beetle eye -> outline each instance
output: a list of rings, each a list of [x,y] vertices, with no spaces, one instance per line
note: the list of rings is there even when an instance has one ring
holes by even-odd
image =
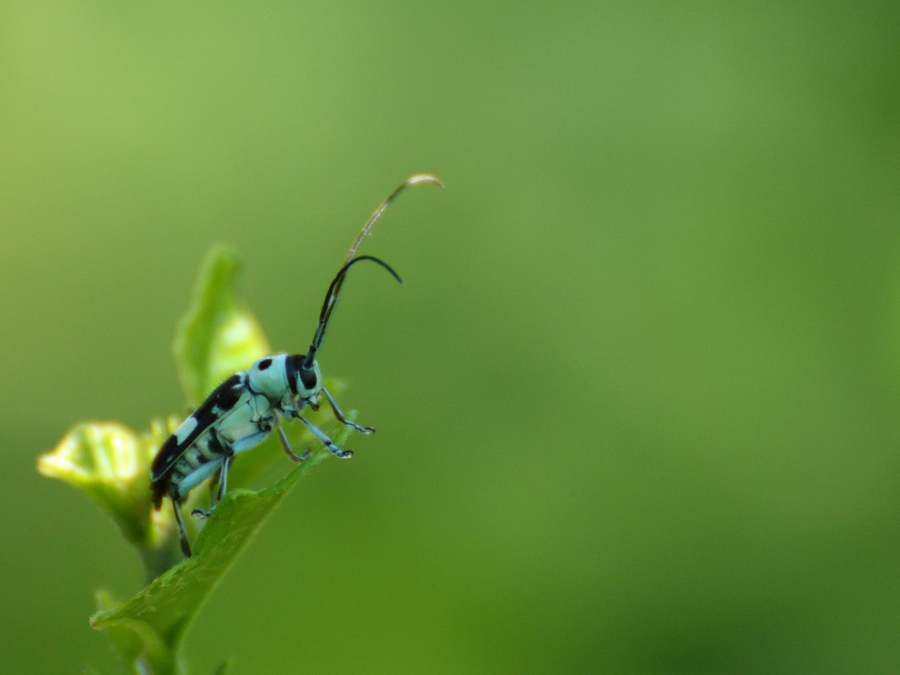
[[[315,371],[311,369],[301,368],[299,371],[300,378],[304,389],[309,390],[313,390],[317,384],[317,379]]]

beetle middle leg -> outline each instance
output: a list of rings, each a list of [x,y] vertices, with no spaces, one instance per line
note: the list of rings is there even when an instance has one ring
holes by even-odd
[[[221,481],[221,466],[209,481],[209,497],[210,507],[208,511],[204,511],[200,509],[192,509],[191,516],[199,520],[204,520],[209,517],[216,507],[218,500],[217,496],[219,484]]]
[[[297,463],[301,463],[310,457],[312,452],[309,448],[303,456],[298,456],[292,449],[286,434],[283,429],[279,426],[277,430],[279,439],[285,452],[291,460]]]
[[[208,511],[204,511],[200,509],[194,509],[191,514],[194,518],[203,519],[208,518],[216,508],[217,504],[224,496],[227,485],[227,475],[235,453],[235,449],[234,444],[230,444],[224,441],[214,429],[212,432],[217,454],[224,455],[219,468],[210,483],[210,507]],[[218,484],[217,489],[213,487]]]
[[[218,487],[216,490],[216,498],[214,503],[211,495],[211,506],[208,512],[200,509],[194,509],[190,515],[200,520],[205,520],[212,514],[218,504],[224,497],[227,487],[227,474],[234,457],[234,453],[231,453],[224,458],[219,472]],[[211,491],[213,489],[211,484]]]

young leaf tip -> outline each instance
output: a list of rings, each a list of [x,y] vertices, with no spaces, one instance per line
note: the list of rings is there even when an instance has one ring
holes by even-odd
[[[199,274],[190,305],[178,325],[172,347],[179,379],[188,403],[195,407],[220,383],[234,372],[245,369],[255,360],[271,353],[271,347],[260,324],[238,296],[236,282],[240,267],[237,255],[228,247],[216,246],[209,252]]]
[[[112,422],[89,422],[76,425],[67,433],[54,450],[39,456],[36,469],[43,476],[58,479],[84,491],[107,511],[116,521],[128,539],[133,542],[145,542],[148,533],[150,496],[147,487],[150,455],[153,451],[147,438],[142,437],[123,425]]]

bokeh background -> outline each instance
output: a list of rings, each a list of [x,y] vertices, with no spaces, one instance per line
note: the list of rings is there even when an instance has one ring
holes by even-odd
[[[349,281],[322,357],[323,369],[352,383],[341,399],[380,434],[355,440],[353,462],[328,462],[298,486],[220,585],[187,635],[186,653],[195,673],[206,673],[232,654],[236,673],[894,673],[900,671],[900,10],[898,3],[159,2],[0,2],[0,510],[0,672],[77,672],[85,663],[116,673],[116,658],[87,622],[95,586],[131,595],[142,585],[139,562],[96,506],[70,487],[38,477],[33,464],[78,419],[117,419],[141,430],[149,417],[184,409],[168,348],[201,260],[212,243],[230,242],[245,258],[241,289],[278,350],[304,351],[328,282],[371,209],[410,173],[434,171],[449,187],[413,189],[395,204],[362,249],[398,267],[404,287],[362,267]]]

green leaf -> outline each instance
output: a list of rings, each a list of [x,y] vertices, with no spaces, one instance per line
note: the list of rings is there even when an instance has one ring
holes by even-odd
[[[122,631],[130,631],[142,645],[141,656],[155,675],[178,673],[178,649],[185,629],[209,593],[273,510],[297,481],[330,454],[322,449],[286,475],[274,485],[258,492],[244,489],[232,489],[218,506],[194,541],[192,557],[175,566],[121,606],[101,610],[91,617],[91,624],[95,629]],[[349,436],[349,428],[341,425],[331,430],[334,441],[342,445]]]
[[[122,660],[127,672],[141,675],[141,654],[144,649],[143,642],[136,633],[128,629],[116,626],[110,628],[106,632],[114,649]],[[98,611],[111,611],[121,606],[120,602],[114,598],[110,591],[104,589],[100,589],[95,592],[95,601]]]
[[[247,368],[255,360],[272,353],[268,340],[255,317],[237,297],[236,280],[240,265],[236,255],[231,251],[222,247],[214,247],[208,254],[196,284],[191,304],[179,323],[172,347],[179,379],[189,405],[197,407],[215,387],[234,373]]]

